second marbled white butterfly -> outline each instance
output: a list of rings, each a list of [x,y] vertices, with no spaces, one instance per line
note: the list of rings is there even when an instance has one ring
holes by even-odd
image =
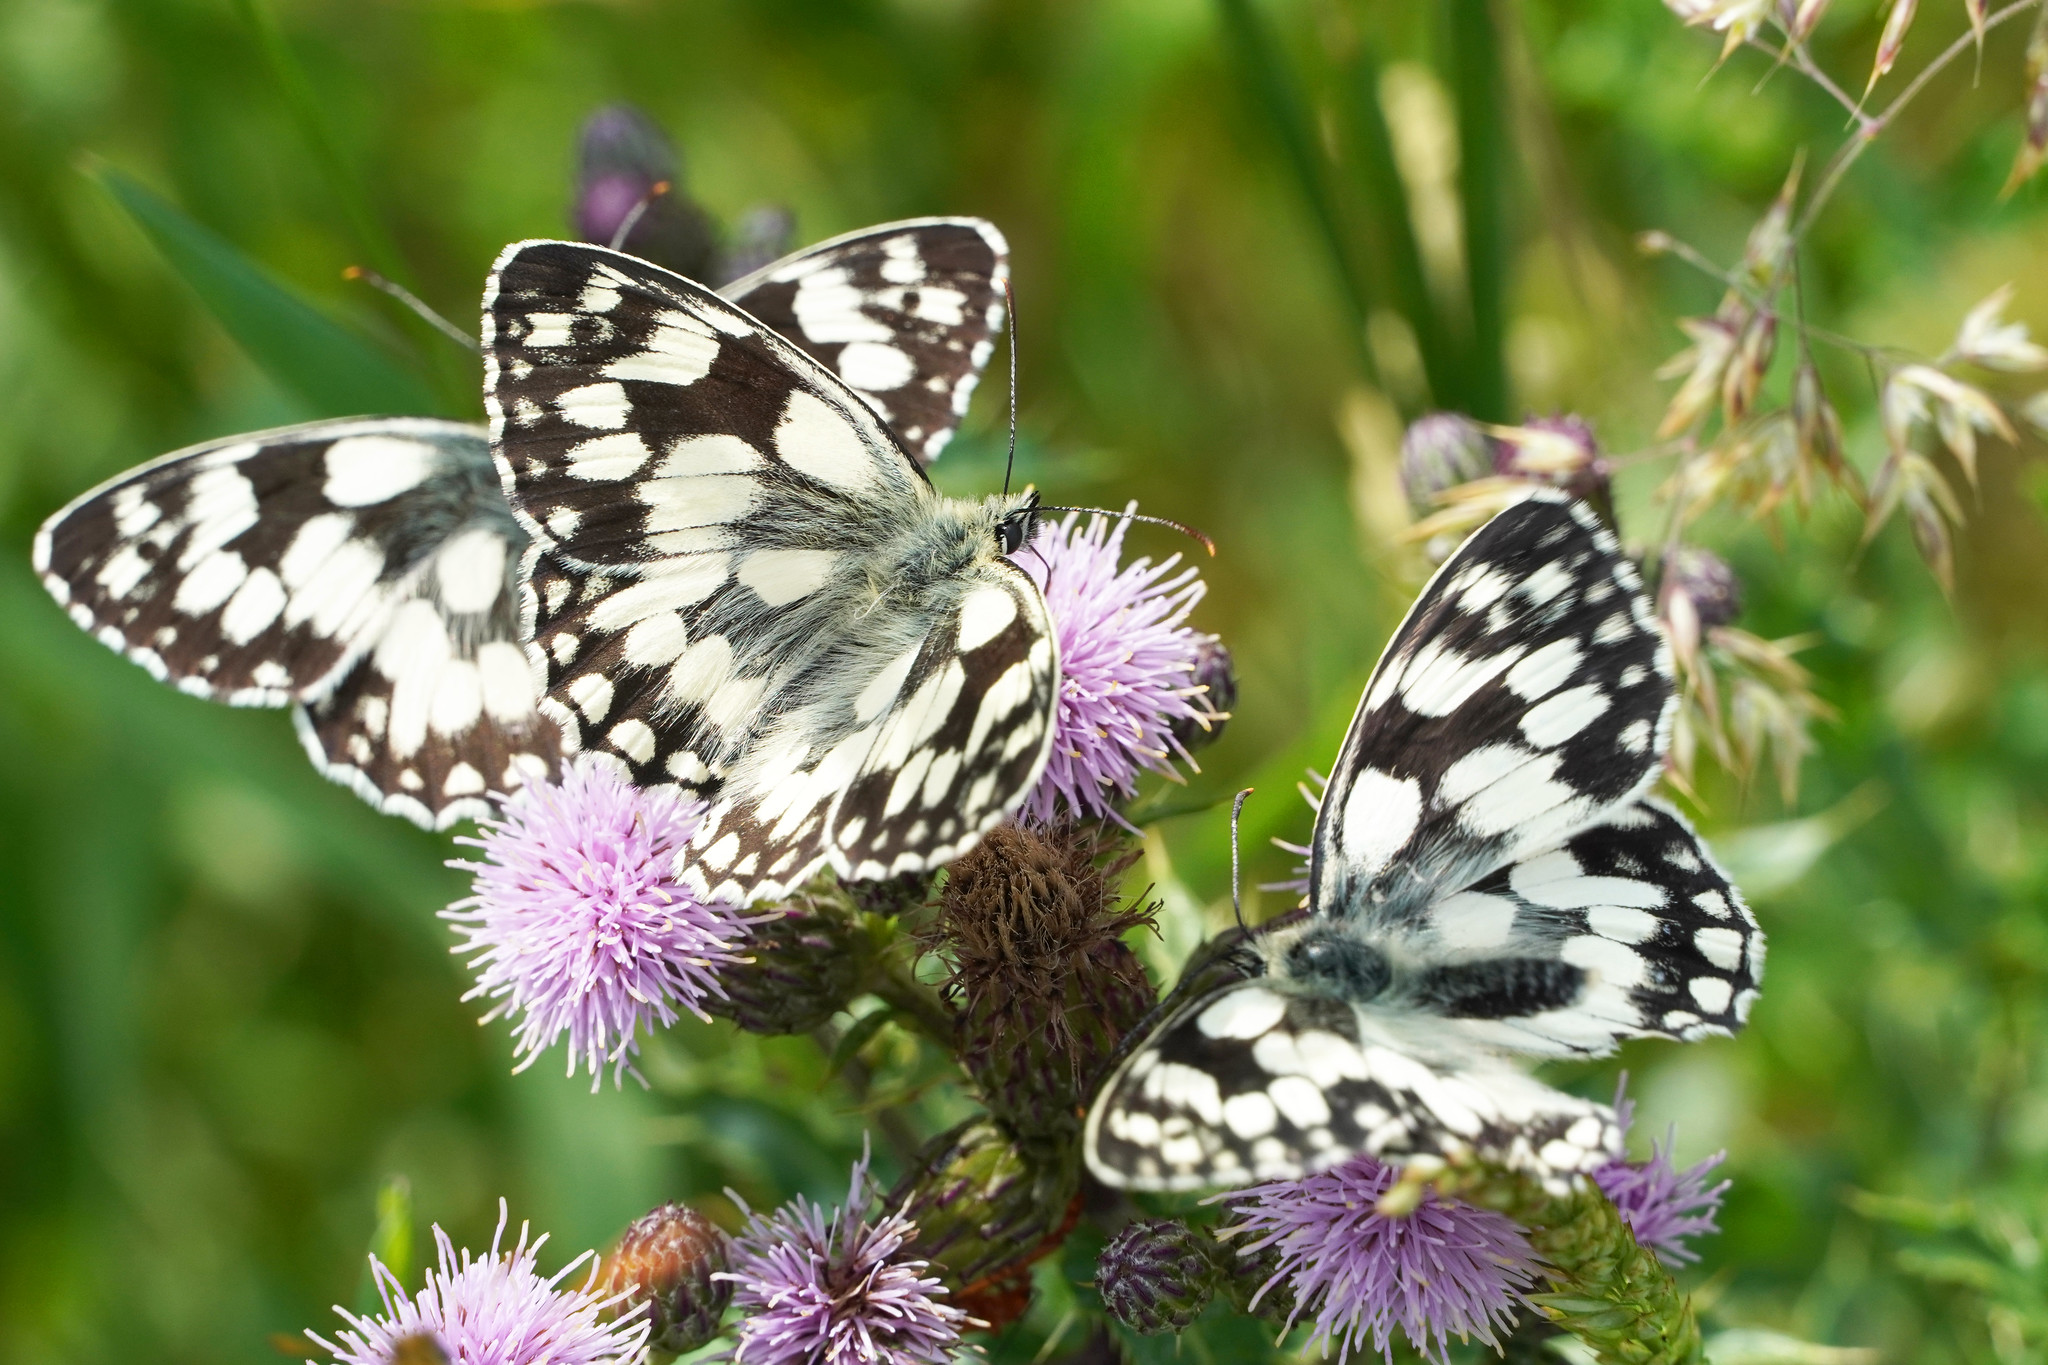
[[[1447,559],[1420,595],[1374,670],[1321,799],[1313,837],[1307,914],[1241,938],[1189,975],[1101,1090],[1086,1124],[1086,1162],[1106,1184],[1172,1191],[1298,1177],[1363,1153],[1398,1162],[1475,1155],[1561,1183],[1619,1156],[1621,1133],[1611,1110],[1536,1082],[1513,1059],[1603,1055],[1627,1037],[1696,1038],[1740,1029],[1756,996],[1764,939],[1739,895],[1679,814],[1645,795],[1661,773],[1675,699],[1669,650],[1634,569],[1587,506],[1544,490],[1501,512]]]

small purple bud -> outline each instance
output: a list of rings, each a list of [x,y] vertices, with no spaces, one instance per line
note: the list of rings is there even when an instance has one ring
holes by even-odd
[[[1494,471],[1495,455],[1493,445],[1480,426],[1469,417],[1451,411],[1428,414],[1409,425],[1401,444],[1400,467],[1401,483],[1412,505],[1419,509],[1429,507],[1437,495],[1462,484],[1487,476]]]
[[[1170,1218],[1131,1222],[1106,1245],[1098,1261],[1096,1286],[1109,1313],[1131,1330],[1146,1335],[1181,1331],[1196,1321],[1215,1294],[1220,1276],[1210,1248],[1211,1236]]]
[[[721,256],[718,271],[721,285],[746,276],[789,253],[794,242],[795,228],[794,214],[788,208],[778,205],[763,205],[749,209],[743,213],[731,232],[729,244]]]
[[[1666,556],[1663,571],[1662,592],[1668,603],[1672,597],[1684,596],[1701,629],[1729,624],[1741,613],[1742,587],[1734,571],[1722,558],[1710,551],[1696,546],[1681,545]]]
[[[1205,690],[1201,694],[1209,709],[1206,715],[1178,717],[1169,725],[1169,732],[1184,752],[1191,752],[1214,743],[1220,736],[1237,699],[1237,684],[1231,652],[1216,636],[1201,636],[1195,646],[1191,685]]]
[[[713,1277],[727,1268],[731,1248],[726,1234],[696,1210],[680,1204],[665,1204],[630,1224],[604,1265],[604,1291],[607,1296],[621,1296],[614,1313],[621,1317],[644,1302],[650,1330],[649,1344],[657,1353],[678,1354],[699,1348],[718,1334],[721,1316],[732,1297],[732,1282]]]
[[[1495,445],[1496,471],[1502,475],[1546,483],[1588,503],[1610,527],[1614,524],[1611,489],[1612,473],[1589,423],[1573,413],[1531,419]]]

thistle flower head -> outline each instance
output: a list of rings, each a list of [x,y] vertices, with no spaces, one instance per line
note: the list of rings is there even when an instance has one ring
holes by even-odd
[[[1122,935],[1153,923],[1150,908],[1121,904],[1116,894],[1120,876],[1138,856],[1112,827],[1066,823],[1042,830],[1019,825],[999,826],[950,868],[934,936],[955,963],[945,991],[959,1006],[955,1021],[958,1058],[992,1112],[1038,1157],[1054,1165],[1078,1131],[1078,1118],[1117,1045],[1156,1002],[1148,977]]]
[[[1193,762],[1171,732],[1178,721],[1212,722],[1221,717],[1195,677],[1206,637],[1183,623],[1206,589],[1193,567],[1181,569],[1178,554],[1156,565],[1144,558],[1119,566],[1127,523],[1092,514],[1084,529],[1071,513],[1059,523],[1046,523],[1014,560],[1043,590],[1058,640],[1061,678],[1052,752],[1043,777],[1022,808],[1026,821],[1050,825],[1061,813],[1081,817],[1114,816],[1113,802],[1133,794],[1140,769],[1175,775],[1177,761]]]
[[[1336,1346],[1341,1360],[1368,1343],[1391,1363],[1393,1333],[1397,1328],[1425,1359],[1445,1363],[1449,1336],[1475,1337],[1498,1350],[1501,1333],[1512,1324],[1516,1302],[1537,1277],[1535,1254],[1520,1229],[1505,1216],[1426,1193],[1415,1211],[1397,1218],[1378,1213],[1376,1205],[1396,1179],[1397,1170],[1365,1156],[1301,1180],[1271,1182],[1222,1195],[1235,1216],[1225,1232],[1238,1239],[1240,1256],[1277,1251],[1278,1267],[1261,1292],[1284,1286],[1298,1297],[1289,1325],[1305,1313],[1314,1323],[1309,1345]]]
[[[535,1261],[546,1236],[529,1241],[524,1223],[516,1247],[500,1252],[508,1217],[502,1200],[499,1224],[487,1257],[457,1251],[439,1225],[432,1228],[438,1249],[438,1269],[428,1269],[421,1293],[409,1297],[392,1272],[373,1256],[370,1264],[385,1311],[379,1316],[359,1316],[337,1307],[335,1311],[349,1324],[332,1342],[309,1330],[307,1336],[334,1356],[339,1365],[391,1365],[408,1343],[427,1337],[451,1365],[594,1365],[635,1360],[645,1347],[649,1328],[640,1310],[629,1310],[608,1323],[602,1317],[620,1301],[598,1291],[594,1253],[586,1252],[549,1278],[539,1274]],[[588,1262],[591,1268],[580,1287],[563,1287],[563,1282]]]
[[[606,1064],[620,1077],[639,1046],[639,1030],[671,1024],[684,1009],[702,1016],[705,997],[722,995],[718,971],[736,961],[750,921],[729,905],[699,902],[675,878],[675,863],[704,813],[703,802],[669,792],[643,791],[587,758],[569,766],[559,784],[531,782],[514,794],[468,843],[482,850],[483,860],[451,863],[474,874],[472,894],[442,913],[465,939],[456,949],[478,973],[477,985],[465,998],[497,1001],[485,1020],[518,1013],[515,1035],[522,1068],[567,1033],[569,1075],[583,1061],[597,1086]]]
[[[975,1324],[963,1310],[938,1301],[947,1292],[937,1277],[923,1274],[929,1264],[905,1254],[918,1229],[906,1217],[879,1211],[865,1157],[854,1166],[846,1204],[831,1212],[800,1197],[772,1214],[753,1214],[734,1243],[733,1270],[718,1276],[735,1284],[735,1300],[745,1313],[732,1359],[740,1365],[944,1365],[964,1328]]]
[[[1615,1161],[1593,1172],[1593,1180],[1616,1207],[1639,1243],[1653,1250],[1666,1265],[1677,1266],[1698,1261],[1698,1253],[1687,1244],[1687,1238],[1718,1232],[1717,1214],[1730,1181],[1707,1185],[1708,1176],[1725,1160],[1726,1152],[1719,1152],[1680,1172],[1669,1158],[1675,1135],[1674,1129],[1660,1146],[1653,1143],[1651,1157],[1644,1162]],[[1615,1107],[1618,1120],[1625,1131],[1633,1119],[1634,1103],[1618,1090]]]

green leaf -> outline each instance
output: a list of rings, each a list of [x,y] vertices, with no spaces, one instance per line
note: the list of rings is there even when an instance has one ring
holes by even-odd
[[[384,1265],[401,1284],[410,1284],[413,1258],[414,1208],[409,1182],[403,1175],[393,1175],[385,1181],[376,1196],[377,1221],[369,1242],[369,1256]],[[357,1294],[359,1312],[375,1312],[382,1302],[374,1279],[366,1263]]]
[[[1472,346],[1468,381],[1469,413],[1485,421],[1509,421],[1506,366],[1506,282],[1510,246],[1507,236],[1505,193],[1506,164],[1510,149],[1503,104],[1505,79],[1499,51],[1500,40],[1491,0],[1451,0],[1446,7],[1449,65],[1457,115],[1459,143],[1459,176],[1464,219],[1468,291],[1472,310]]]
[[[1316,137],[1309,106],[1273,35],[1250,0],[1218,0],[1230,56],[1237,62],[1243,79],[1278,137],[1288,165],[1314,216],[1351,313],[1350,328],[1358,349],[1361,368],[1370,383],[1378,384],[1377,367],[1366,340],[1365,326],[1374,302],[1368,282],[1354,258],[1351,241],[1329,179],[1328,163]]]
[[[189,284],[234,339],[279,384],[303,400],[320,417],[379,413],[428,414],[446,412],[427,384],[372,343],[341,326],[284,286],[235,246],[122,172],[102,167],[97,178],[151,239],[177,274]]]

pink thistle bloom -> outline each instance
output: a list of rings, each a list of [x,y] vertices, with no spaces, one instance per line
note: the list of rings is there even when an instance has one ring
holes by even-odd
[[[737,960],[751,921],[732,906],[699,901],[679,884],[674,869],[704,813],[704,802],[672,792],[641,790],[592,761],[570,764],[559,784],[530,783],[505,801],[496,820],[483,824],[479,838],[462,840],[483,850],[483,861],[450,863],[474,873],[473,894],[442,913],[466,940],[455,948],[479,974],[476,987],[463,998],[497,1000],[484,1022],[517,1012],[516,1050],[522,1070],[566,1033],[569,1075],[586,1063],[595,1089],[607,1064],[619,1081],[639,1047],[639,1031],[672,1024],[683,1009],[706,1018],[700,1003],[709,995],[723,996],[717,973]]]
[[[1030,823],[1049,825],[1061,815],[1114,818],[1113,802],[1133,795],[1140,769],[1178,777],[1176,762],[1197,766],[1172,731],[1176,721],[1207,725],[1223,718],[1210,704],[1195,675],[1210,637],[1183,624],[1207,589],[1194,567],[1181,568],[1178,554],[1156,565],[1143,558],[1118,566],[1128,522],[1092,515],[1084,530],[1071,513],[1061,523],[1042,523],[1036,537],[1012,558],[1043,591],[1058,641],[1061,682],[1050,760],[1020,814]]]
[[[963,1329],[982,1325],[962,1310],[937,1301],[947,1292],[939,1280],[922,1274],[929,1264],[903,1254],[917,1226],[899,1213],[878,1213],[865,1157],[854,1166],[846,1204],[831,1212],[800,1197],[771,1215],[756,1214],[734,1195],[750,1221],[734,1242],[733,1269],[715,1277],[735,1282],[734,1302],[745,1312],[732,1356],[737,1365],[946,1365]]]
[[[1707,1186],[1707,1177],[1726,1159],[1725,1151],[1716,1153],[1684,1171],[1676,1169],[1669,1156],[1676,1137],[1674,1128],[1661,1146],[1653,1143],[1651,1158],[1641,1163],[1616,1160],[1591,1173],[1594,1181],[1622,1215],[1639,1244],[1651,1248],[1665,1264],[1676,1267],[1698,1261],[1698,1254],[1686,1243],[1686,1238],[1719,1232],[1717,1215],[1730,1180]],[[1625,1097],[1625,1079],[1617,1092],[1615,1110],[1624,1134],[1633,1120],[1634,1103]]]
[[[439,1251],[438,1269],[428,1269],[421,1293],[410,1297],[389,1269],[372,1255],[371,1267],[384,1308],[382,1316],[361,1317],[337,1306],[334,1311],[349,1325],[333,1343],[308,1329],[306,1336],[333,1355],[340,1365],[391,1365],[402,1342],[428,1336],[453,1365],[595,1365],[636,1360],[644,1350],[648,1328],[640,1308],[609,1322],[600,1320],[623,1296],[604,1297],[595,1288],[599,1271],[595,1253],[588,1250],[550,1278],[539,1275],[535,1259],[547,1236],[528,1241],[528,1227],[523,1222],[516,1247],[500,1253],[508,1216],[502,1199],[500,1220],[488,1256],[475,1257],[466,1249],[459,1254],[438,1224],[432,1229]],[[590,1268],[582,1287],[562,1288],[562,1282],[586,1262]]]
[[[1376,1211],[1377,1202],[1396,1180],[1398,1170],[1364,1155],[1309,1177],[1248,1187],[1219,1197],[1231,1205],[1234,1219],[1226,1231],[1240,1239],[1239,1256],[1276,1255],[1278,1268],[1253,1301],[1285,1280],[1297,1299],[1287,1326],[1306,1313],[1315,1327],[1307,1346],[1338,1347],[1340,1362],[1368,1343],[1390,1363],[1396,1327],[1426,1360],[1446,1363],[1448,1337],[1475,1338],[1498,1350],[1501,1332],[1512,1327],[1518,1301],[1537,1278],[1537,1260],[1520,1227],[1503,1215],[1428,1193],[1409,1215],[1391,1218]]]

